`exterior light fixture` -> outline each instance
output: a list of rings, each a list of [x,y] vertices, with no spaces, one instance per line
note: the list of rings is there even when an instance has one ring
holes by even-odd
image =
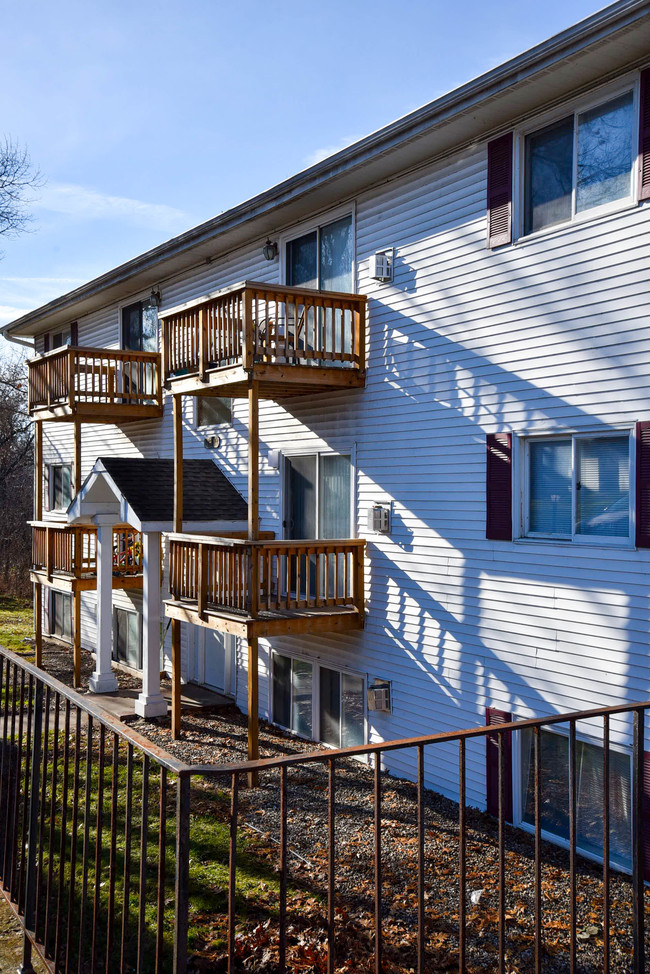
[[[264,258],[268,261],[272,261],[277,257],[278,253],[278,246],[276,242],[271,242],[270,238],[268,238],[263,248],[263,254]]]
[[[148,303],[150,307],[158,309],[161,304],[161,293],[159,289],[153,287],[149,296]]]

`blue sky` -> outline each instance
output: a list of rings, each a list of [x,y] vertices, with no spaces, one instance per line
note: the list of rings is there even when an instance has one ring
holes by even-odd
[[[0,241],[0,325],[239,202],[491,68],[600,9],[592,0],[548,0],[543,4],[469,0],[463,4],[418,0],[325,0],[320,5],[302,0],[220,2],[216,0],[105,0],[101,3],[31,0],[21,3],[0,0],[3,40],[0,67],[0,133],[25,144],[46,181],[32,207],[34,222],[30,234]]]

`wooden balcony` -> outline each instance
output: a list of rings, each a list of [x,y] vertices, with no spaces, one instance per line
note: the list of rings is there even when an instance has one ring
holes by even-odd
[[[36,420],[70,421],[77,419],[87,422],[114,423],[162,416],[162,396],[160,354],[154,353],[64,346],[29,361],[29,414]]]
[[[82,526],[46,521],[32,521],[32,561],[31,580],[67,591],[95,589],[97,572],[96,549],[97,532],[94,526]],[[142,547],[140,534],[128,525],[116,525],[113,532],[113,588],[142,588]]]
[[[170,534],[170,599],[166,604],[166,613],[169,617],[250,638],[306,632],[327,632],[362,629],[364,624],[364,540],[300,541],[244,541],[187,534]]]
[[[163,315],[163,377],[174,393],[243,397],[247,395],[249,378],[259,380],[259,397],[274,399],[314,392],[364,386],[365,380],[365,331],[366,297],[361,295],[243,282],[169,311]]]

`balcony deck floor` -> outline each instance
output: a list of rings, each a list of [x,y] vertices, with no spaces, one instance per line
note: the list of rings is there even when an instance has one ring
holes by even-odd
[[[355,606],[328,606],[281,611],[262,611],[254,618],[245,613],[212,606],[207,606],[203,619],[199,614],[197,602],[168,600],[164,603],[166,617],[247,638],[297,634],[308,632],[337,632],[363,629],[364,620]]]

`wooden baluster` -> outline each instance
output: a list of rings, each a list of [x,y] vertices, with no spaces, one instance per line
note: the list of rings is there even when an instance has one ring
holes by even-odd
[[[76,356],[74,350],[69,348],[67,352],[67,363],[66,361],[67,371],[68,397],[68,405],[71,411],[74,411],[75,401],[75,374]]]
[[[46,574],[48,579],[51,579],[53,567],[53,543],[54,541],[52,529],[48,526],[46,528]]]
[[[205,544],[199,542],[198,546],[197,569],[197,594],[198,614],[201,619],[205,619],[207,602],[207,585],[208,581],[207,576],[208,565],[207,560],[208,552]]]

